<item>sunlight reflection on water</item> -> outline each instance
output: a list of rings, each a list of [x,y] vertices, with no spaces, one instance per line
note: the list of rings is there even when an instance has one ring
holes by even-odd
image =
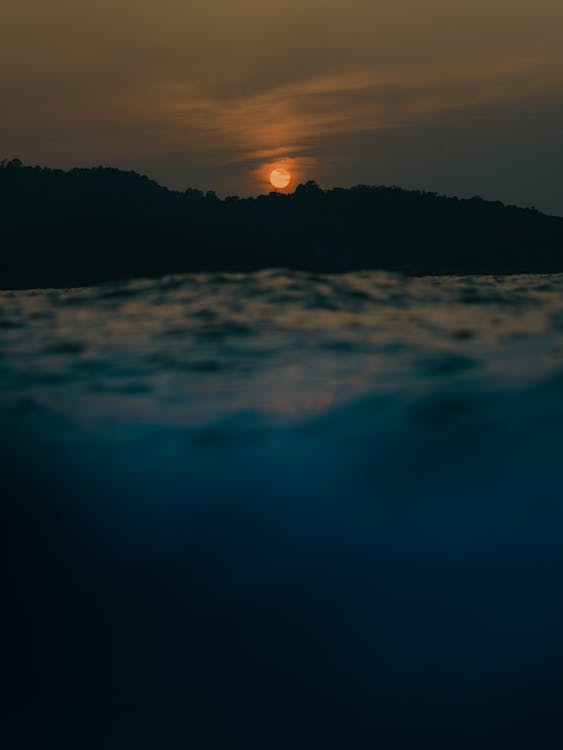
[[[531,383],[549,375],[562,362],[563,276],[405,278],[375,271],[326,277],[274,271],[250,275],[232,274],[194,275],[154,281],[137,281],[83,289],[1,293],[2,364],[0,374],[5,402],[16,408],[20,400],[77,421],[105,424],[139,422],[196,427],[220,416],[249,410],[259,412],[269,421],[304,419],[370,393],[409,393],[442,389],[445,383],[476,383],[492,388]]]

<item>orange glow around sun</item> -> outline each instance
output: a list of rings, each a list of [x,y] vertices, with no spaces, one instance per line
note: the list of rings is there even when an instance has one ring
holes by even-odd
[[[291,180],[291,175],[288,170],[282,167],[276,167],[271,171],[270,176],[270,181],[273,187],[277,189],[281,189],[286,188],[289,184]]]
[[[288,148],[279,148],[273,153],[269,152],[261,153],[260,156],[264,157],[252,172],[255,184],[258,189],[265,192],[273,190],[282,194],[287,194],[293,191],[300,182],[305,182],[317,169],[317,161],[307,157],[301,157],[297,158],[287,155]]]

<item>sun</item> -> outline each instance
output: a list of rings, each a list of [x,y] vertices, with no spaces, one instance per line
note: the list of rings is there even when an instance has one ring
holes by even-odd
[[[287,187],[291,180],[291,176],[289,172],[285,169],[281,167],[277,167],[271,171],[270,176],[270,181],[273,187],[281,189]]]

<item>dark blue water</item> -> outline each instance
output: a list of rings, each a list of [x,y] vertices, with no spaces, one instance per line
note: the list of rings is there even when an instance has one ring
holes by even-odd
[[[7,538],[16,596],[14,634],[16,721],[22,741],[77,748],[440,748],[561,747],[563,682],[563,530],[561,450],[563,434],[563,275],[408,279],[374,272],[324,277],[278,271],[246,275],[198,275],[80,289],[0,293],[0,413]]]

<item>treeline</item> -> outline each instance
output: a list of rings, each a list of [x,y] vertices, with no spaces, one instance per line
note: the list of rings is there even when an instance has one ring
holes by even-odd
[[[464,200],[397,188],[362,186],[321,190],[313,181],[297,187],[293,194],[272,193],[254,198],[218,198],[215,193],[189,189],[184,192],[170,190],[137,173],[108,168],[60,170],[24,166],[17,160],[0,162],[0,285],[2,289],[91,284],[120,278],[206,270],[253,270],[274,267],[333,272],[377,267],[413,273],[492,273],[563,271],[563,218],[546,216],[533,209],[523,209],[475,198]]]

